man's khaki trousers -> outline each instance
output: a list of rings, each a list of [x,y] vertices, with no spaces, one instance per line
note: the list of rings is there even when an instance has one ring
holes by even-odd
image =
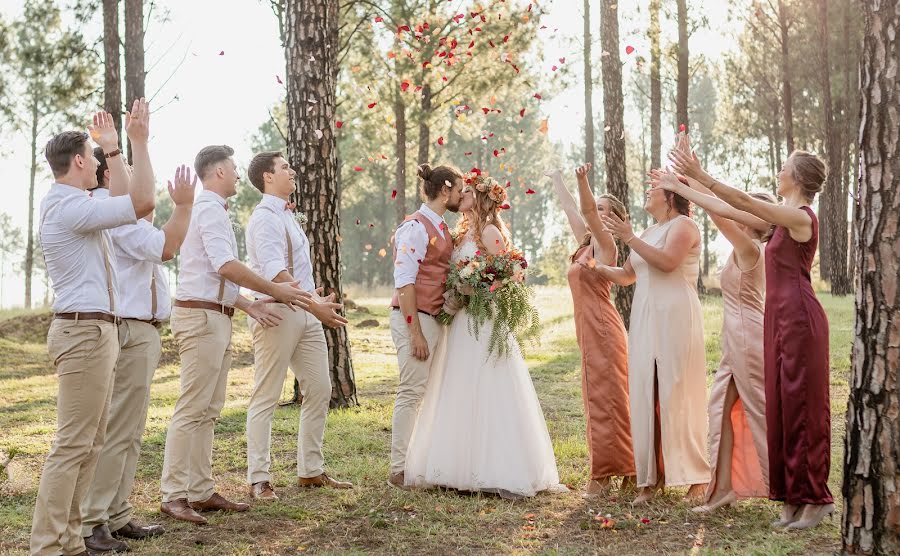
[[[57,402],[57,434],[43,467],[33,518],[30,546],[31,554],[38,556],[75,555],[85,550],[82,534],[81,502],[93,477],[99,454],[104,442],[114,369],[119,350],[117,328],[115,324],[97,320],[70,320],[54,319],[48,332],[48,353],[58,373],[59,387]]]
[[[265,328],[249,318],[254,345],[255,369],[254,388],[250,398],[247,416],[247,440],[248,482],[252,484],[271,480],[271,426],[275,410],[281,395],[288,366],[299,382],[302,399],[297,445],[297,476],[305,478],[315,477],[323,473],[324,460],[322,450],[327,414],[331,397],[331,385],[328,362],[328,351],[322,325],[314,316],[303,310],[292,311],[282,304],[272,306],[283,318],[277,327]]]
[[[150,399],[150,388],[161,354],[161,342],[158,330],[150,324],[130,319],[122,322],[119,326],[120,351],[115,368],[105,443],[100,454],[94,478],[82,503],[82,537],[90,536],[94,527],[106,524],[112,532],[124,527],[131,519],[133,508],[128,499],[131,495],[141,448],[141,438],[144,431]]]
[[[432,363],[443,326],[433,317],[422,313],[418,315],[421,328],[427,342],[429,351],[429,358],[423,361],[412,356],[410,352],[411,339],[409,326],[401,312],[397,310],[392,310],[390,320],[392,337],[397,351],[400,381],[397,392],[392,421],[391,474],[396,474],[404,471],[408,447],[421,403],[423,399]]]
[[[207,501],[215,492],[215,484],[212,475],[212,457],[214,426],[226,401],[227,377],[232,358],[231,338],[232,334],[232,320],[226,315],[213,310],[173,307],[171,326],[178,348],[181,361],[180,393],[167,434],[161,488],[164,502],[185,498],[190,502]]]

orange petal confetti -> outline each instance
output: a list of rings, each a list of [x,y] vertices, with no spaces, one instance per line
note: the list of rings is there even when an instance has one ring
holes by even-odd
[[[430,239],[430,243],[433,247],[435,245],[437,238],[438,237],[433,237]]]
[[[548,133],[548,120],[544,119],[541,123],[539,130],[540,133],[544,134]]]
[[[378,256],[382,258],[384,258],[385,257],[387,253],[385,249],[383,248],[378,251]]]
[[[372,247],[372,245],[370,244],[366,244],[365,246],[365,250],[367,251],[371,251]]]

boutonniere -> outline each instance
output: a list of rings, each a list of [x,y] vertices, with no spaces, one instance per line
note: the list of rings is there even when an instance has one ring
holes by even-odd
[[[306,214],[302,212],[297,212],[294,214],[294,218],[298,225],[305,228],[305,226],[308,222],[308,218]]]

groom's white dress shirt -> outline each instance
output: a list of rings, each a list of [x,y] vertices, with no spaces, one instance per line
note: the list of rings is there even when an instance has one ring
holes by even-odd
[[[254,209],[249,219],[246,234],[246,243],[251,269],[267,280],[273,280],[281,271],[288,270],[287,241],[286,233],[290,236],[293,264],[292,275],[302,290],[310,292],[315,291],[310,254],[310,245],[307,237],[293,216],[293,212],[286,207],[286,201],[273,195],[264,194],[261,201]],[[269,297],[258,292],[256,297]]]
[[[237,245],[233,227],[228,215],[226,200],[216,193],[204,189],[195,199],[188,231],[180,251],[181,255],[176,300],[195,300],[219,303],[218,294],[222,277],[218,274],[218,270],[227,263],[238,259]],[[221,304],[233,307],[239,294],[239,286],[226,279]]]
[[[103,199],[92,198],[87,191],[70,185],[54,183],[40,204],[39,236],[47,269],[55,296],[53,307],[54,313],[83,312],[96,312],[111,313],[108,285],[112,287],[112,294],[119,309],[115,264],[110,264],[110,274],[107,278],[105,255],[112,261],[111,241],[107,229],[137,222],[131,197],[126,195]]]
[[[395,233],[394,242],[397,254],[394,263],[394,277],[396,290],[415,283],[421,261],[424,257],[429,243],[429,238],[425,226],[416,220],[409,220],[399,226]],[[418,211],[431,221],[445,240],[446,236],[442,226],[445,222],[443,218],[423,203]]]

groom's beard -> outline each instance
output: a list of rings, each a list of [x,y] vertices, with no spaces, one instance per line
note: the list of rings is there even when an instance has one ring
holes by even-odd
[[[446,205],[447,210],[452,211],[450,212],[456,213],[458,212],[461,201],[454,202],[450,201],[448,201]]]

